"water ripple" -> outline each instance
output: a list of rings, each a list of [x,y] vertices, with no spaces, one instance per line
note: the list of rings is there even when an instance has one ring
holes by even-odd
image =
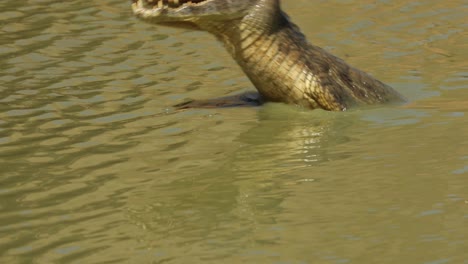
[[[186,263],[198,258],[216,263],[221,259],[236,262],[293,262],[299,259],[317,259],[336,262],[359,258],[358,252],[367,252],[369,259],[393,259],[399,255],[379,248],[415,248],[429,261],[445,260],[450,255],[455,262],[463,258],[465,241],[460,234],[466,214],[460,213],[460,203],[466,202],[466,157],[466,125],[462,125],[467,112],[466,43],[462,41],[464,12],[441,2],[415,3],[397,1],[391,5],[373,1],[364,4],[299,1],[282,1],[310,37],[333,44],[338,55],[347,54],[352,63],[366,67],[395,84],[413,99],[422,101],[398,110],[385,108],[343,113],[308,112],[279,104],[267,105],[259,109],[225,109],[174,111],[171,106],[190,98],[212,98],[251,89],[252,85],[216,41],[204,33],[153,26],[139,22],[132,16],[128,1],[25,1],[3,0],[0,4],[0,242],[0,263],[132,262],[136,263],[163,262]],[[436,253],[430,248],[440,242],[450,242],[455,254]],[[320,8],[324,15],[311,17],[304,9]],[[439,230],[434,227],[447,226],[450,230]]]

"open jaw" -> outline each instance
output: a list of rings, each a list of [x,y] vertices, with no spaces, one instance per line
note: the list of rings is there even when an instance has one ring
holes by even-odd
[[[137,5],[139,8],[152,9],[160,9],[158,10],[167,9],[176,9],[185,6],[196,5],[203,2],[205,2],[208,0],[132,0],[133,5]]]
[[[133,12],[137,17],[143,20],[154,24],[158,24],[178,22],[189,22],[189,24],[196,24],[206,22],[222,22],[239,18],[245,16],[246,12],[259,0],[131,0]],[[170,26],[179,26],[178,24]]]
[[[132,0],[132,8],[135,15],[139,18],[148,22],[159,24],[169,22],[190,22],[201,18],[206,15],[217,15],[217,10],[207,6],[215,0]],[[171,25],[175,27],[179,25]]]

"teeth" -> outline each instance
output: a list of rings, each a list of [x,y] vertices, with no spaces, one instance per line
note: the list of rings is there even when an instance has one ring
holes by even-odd
[[[139,5],[145,5],[142,3],[145,3],[149,5],[154,9],[171,8],[177,8],[183,5],[187,4],[191,5],[192,4],[197,4],[205,1],[203,0],[132,0],[133,2],[138,4]]]

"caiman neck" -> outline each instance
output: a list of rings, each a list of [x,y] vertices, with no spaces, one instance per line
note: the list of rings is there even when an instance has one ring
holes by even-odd
[[[308,45],[304,36],[294,24],[290,22],[286,14],[279,10],[275,10],[272,14],[271,21],[262,21],[257,18],[248,16],[241,20],[232,20],[221,25],[208,23],[203,29],[209,31],[222,41],[227,50],[237,62],[266,101],[282,102],[301,105],[312,108],[321,108],[317,103],[304,95],[305,85],[313,85],[317,82],[309,70],[305,69],[305,59],[303,49]]]

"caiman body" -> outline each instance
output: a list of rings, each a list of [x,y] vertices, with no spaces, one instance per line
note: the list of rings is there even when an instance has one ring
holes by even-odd
[[[342,60],[322,49],[309,43],[296,25],[291,22],[288,17],[281,9],[279,0],[144,0],[132,0],[133,11],[137,17],[149,22],[168,26],[196,28],[210,32],[223,42],[226,48],[255,86],[263,100],[299,105],[313,109],[320,108],[327,110],[342,111],[357,105],[404,101],[403,97],[389,86],[377,80],[368,74],[348,65]]]

